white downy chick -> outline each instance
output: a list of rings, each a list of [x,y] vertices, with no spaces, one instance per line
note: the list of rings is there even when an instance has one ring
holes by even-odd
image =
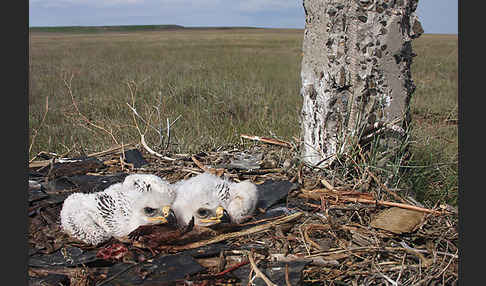
[[[71,236],[89,244],[96,245],[108,240],[112,237],[119,238],[123,237],[142,225],[166,223],[175,224],[175,216],[170,207],[175,198],[176,193],[170,184],[157,176],[149,174],[134,174],[126,177],[124,182],[113,184],[103,191],[89,194],[75,193],[65,199],[60,215],[62,229]]]
[[[209,226],[223,222],[234,223],[241,223],[254,213],[258,199],[258,191],[256,185],[248,181],[237,183],[231,182],[208,173],[204,173],[183,181],[181,181],[175,184],[177,195],[172,207],[177,218],[178,223],[183,226],[188,224],[190,220],[194,217],[194,225]]]

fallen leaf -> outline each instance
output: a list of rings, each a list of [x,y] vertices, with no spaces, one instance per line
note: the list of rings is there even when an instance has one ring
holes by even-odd
[[[414,231],[415,229],[420,223],[425,213],[416,211],[404,209],[402,208],[392,207],[381,212],[371,221],[370,226],[381,229],[386,230],[398,234],[406,233]]]

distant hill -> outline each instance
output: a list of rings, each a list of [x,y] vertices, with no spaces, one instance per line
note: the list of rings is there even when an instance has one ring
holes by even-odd
[[[47,27],[30,27],[30,32],[95,32],[118,31],[116,32],[125,31],[155,30],[180,29],[184,29],[184,26],[178,25],[122,25],[118,26],[69,26]]]
[[[118,32],[141,31],[167,30],[186,29],[259,29],[254,27],[227,27],[223,26],[219,27],[210,27],[200,26],[186,27],[179,25],[174,25],[130,25],[108,26],[63,26],[51,27],[53,26],[45,27],[30,27],[30,32],[70,32],[91,33],[113,31]]]

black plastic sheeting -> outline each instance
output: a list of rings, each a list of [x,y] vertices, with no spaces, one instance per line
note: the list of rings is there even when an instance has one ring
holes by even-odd
[[[168,255],[155,258],[149,262],[144,262],[136,265],[124,263],[115,264],[110,270],[107,275],[112,280],[102,285],[174,285],[173,283],[184,279],[205,269],[189,254],[185,253],[181,253],[173,255]]]
[[[105,285],[172,285],[206,269],[194,259],[218,256],[222,250],[231,250],[232,247],[223,242],[173,254],[161,254],[152,259],[135,264],[103,260],[97,256],[99,248],[91,248],[84,250],[74,246],[65,246],[58,250],[48,254],[39,254],[32,250],[28,262],[29,267],[53,269],[61,267],[109,267],[105,281],[97,281]],[[74,192],[90,193],[102,191],[114,183],[122,182],[128,174],[124,173],[118,173],[113,175],[99,176],[78,174],[69,176],[61,176],[49,181],[48,183],[40,182],[41,188],[29,189],[30,216],[39,215],[38,210],[54,207],[60,208],[60,204],[69,195]],[[286,198],[291,191],[297,189],[298,185],[287,181],[275,181],[271,180],[257,186],[260,196],[256,207],[265,213],[255,214],[254,219],[258,219],[290,214],[291,212],[286,206]],[[303,269],[306,263],[300,262],[286,263],[262,262],[258,266],[276,285],[286,285],[285,274],[285,267],[288,266],[289,281],[291,285],[299,285]],[[59,274],[50,274],[42,278],[29,277],[29,285],[69,285],[68,276]],[[250,265],[245,265],[228,274],[240,280],[241,285],[247,285]],[[130,150],[124,153],[127,161],[137,167],[143,166],[147,163],[139,153]],[[258,278],[253,282],[257,285],[266,285],[263,281]],[[262,248],[257,246],[246,245],[243,249],[254,248]],[[42,214],[46,216],[46,211]]]
[[[66,285],[70,285],[70,280],[68,276],[60,274],[48,274],[47,276],[43,277],[33,278],[35,277],[29,277],[28,285],[31,286],[55,286]]]
[[[106,176],[90,175],[77,175],[66,177],[61,177],[54,180],[50,181],[46,184],[42,183],[46,190],[47,194],[68,190],[75,190],[76,192],[89,193],[98,192],[104,190],[111,185],[123,181],[128,174],[126,173],[119,173],[111,175]]]
[[[257,186],[259,193],[259,200],[257,204],[257,208],[262,208],[260,209],[266,210],[277,203],[285,201],[288,194],[293,190],[297,189],[298,185],[294,183],[287,181],[276,181],[268,180],[262,184]]]
[[[141,153],[138,149],[132,149],[124,152],[125,160],[128,163],[132,163],[135,168],[139,168],[149,163],[144,159],[142,154]]]
[[[288,268],[288,272],[289,280],[290,285],[300,285],[302,278],[302,269],[310,262],[302,262],[280,263],[278,262],[264,263],[263,262],[258,265],[258,269],[270,280],[277,285],[287,285],[285,276],[286,270],[286,264]],[[232,273],[239,281],[240,279],[239,285],[248,285],[249,279],[249,274],[252,266],[248,264],[233,271]],[[255,278],[253,281],[254,285],[261,286],[266,286],[267,284],[260,278]]]
[[[29,266],[38,267],[44,267],[77,266],[85,264],[99,260],[96,256],[97,250],[91,250],[85,251],[77,247],[64,247],[55,252],[51,254],[43,255],[34,255],[29,258],[28,263]]]

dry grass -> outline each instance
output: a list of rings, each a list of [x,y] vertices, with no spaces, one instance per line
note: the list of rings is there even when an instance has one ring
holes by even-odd
[[[58,33],[30,32],[29,142],[33,144],[28,158],[32,158],[42,150],[75,156],[107,149],[115,143],[139,142],[139,135],[134,125],[131,112],[127,105],[132,100],[128,83],[135,89],[136,110],[157,129],[164,129],[168,118],[171,122],[182,116],[171,128],[171,139],[169,147],[170,152],[195,152],[240,142],[240,133],[277,137],[291,141],[300,134],[299,116],[301,107],[300,86],[300,67],[303,30],[236,29],[226,30],[199,29],[186,30],[91,33]],[[446,201],[455,205],[457,194],[457,36],[424,35],[413,43],[417,55],[412,70],[417,89],[411,102],[414,127],[412,139],[412,158],[402,187],[413,189],[422,201]],[[162,138],[150,127],[146,136],[149,144],[159,151],[166,147],[166,137]],[[72,77],[70,84],[73,97],[81,113],[93,124],[104,127],[107,132],[87,124],[77,112],[65,84]],[[49,100],[49,110],[42,124],[47,96]]]
[[[412,151],[413,155],[410,169],[409,184],[416,192],[420,200],[443,201],[453,204],[457,204],[458,179],[458,95],[458,55],[458,39],[456,35],[425,35],[415,41],[414,49],[417,56],[414,60],[412,75],[417,88],[411,102],[413,121]]]
[[[179,115],[183,116],[172,130],[174,135],[172,151],[193,151],[217,146],[223,143],[236,143],[240,132],[263,134],[274,133],[287,138],[295,134],[300,106],[299,87],[300,44],[299,31],[232,30],[232,31],[191,30],[185,31],[91,34],[65,34],[33,33],[31,37],[30,126],[35,129],[43,113],[44,98],[49,95],[51,106],[43,129],[29,157],[42,150],[62,152],[75,145],[91,150],[100,150],[113,143],[107,134],[93,132],[76,124],[71,101],[63,84],[63,79],[73,74],[72,90],[81,112],[99,125],[112,128],[116,138],[125,142],[137,140],[132,124],[131,115],[126,105],[131,100],[127,82],[132,80],[137,86],[137,110],[146,117],[158,107],[161,114],[160,119],[165,126],[166,118],[174,119]],[[159,125],[159,118],[152,117],[152,123]],[[157,138],[151,138],[153,143],[157,143]]]

